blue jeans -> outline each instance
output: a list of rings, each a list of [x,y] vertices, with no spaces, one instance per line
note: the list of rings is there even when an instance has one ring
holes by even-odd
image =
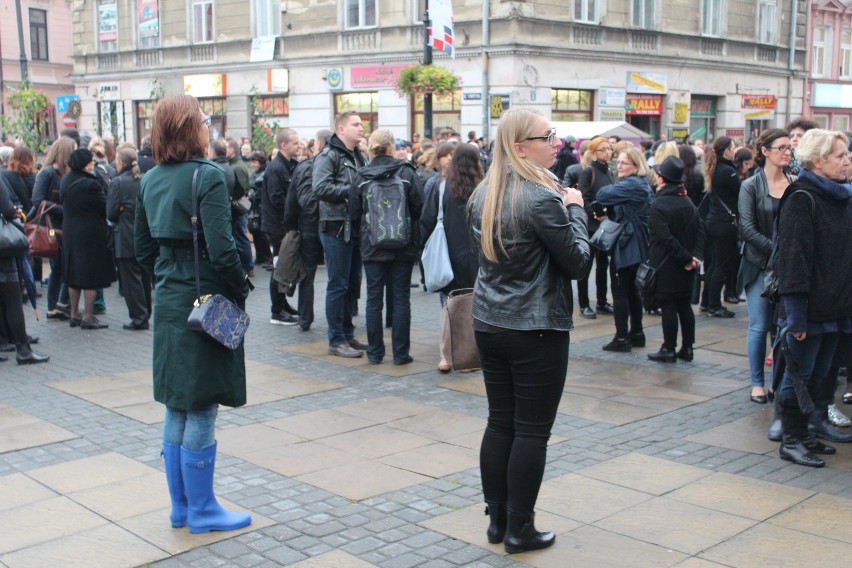
[[[70,301],[67,285],[64,276],[64,270],[62,262],[62,251],[60,250],[59,255],[55,258],[49,260],[51,271],[48,281],[47,292],[47,311],[55,309],[57,302],[68,305]]]
[[[166,407],[165,419],[163,430],[163,442],[181,446],[190,451],[199,451],[215,442],[214,428],[219,406],[215,404],[204,410],[192,411],[183,411]]]
[[[747,340],[747,348],[750,367],[752,387],[763,387],[765,382],[764,365],[766,354],[766,339],[771,326],[772,304],[765,298],[761,297],[766,273],[762,270],[755,280],[745,287],[749,320]]]
[[[788,334],[787,339],[792,357],[798,364],[800,368],[799,376],[807,385],[812,398],[816,399],[819,387],[827,377],[833,358],[839,338],[839,333],[828,333],[817,335],[808,335],[804,341],[798,341]],[[780,388],[781,398],[796,398],[788,363]]]
[[[247,236],[247,228],[246,213],[236,211],[232,206],[232,231],[241,265],[246,273],[254,268],[254,265],[251,248],[251,244]]]
[[[356,241],[345,242],[343,238],[320,232],[320,240],[323,246],[328,277],[326,297],[326,314],[329,345],[336,346],[343,344],[354,338],[353,311],[359,292],[355,285],[360,283],[361,262],[360,249]]]
[[[413,265],[410,260],[397,260],[395,261],[367,261],[363,263],[367,282],[366,323],[368,342],[367,356],[372,361],[380,361],[385,355],[383,336],[382,314],[385,285],[390,288],[393,314],[392,327],[392,341],[393,361],[402,362],[408,358],[410,349],[410,324],[411,316],[410,293],[410,283]]]

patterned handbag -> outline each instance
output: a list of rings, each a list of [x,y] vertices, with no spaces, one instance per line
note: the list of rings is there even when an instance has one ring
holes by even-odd
[[[196,299],[187,321],[188,328],[205,336],[226,348],[233,350],[238,349],[242,344],[250,322],[249,315],[230,300],[220,294],[202,296],[200,284],[198,232],[198,207],[196,183],[199,165],[193,173],[192,188],[193,213],[191,219],[192,225],[196,291]]]

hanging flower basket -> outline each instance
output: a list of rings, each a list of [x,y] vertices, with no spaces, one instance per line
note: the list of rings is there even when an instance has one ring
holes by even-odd
[[[418,96],[430,94],[440,98],[450,96],[461,87],[461,79],[451,71],[438,65],[431,64],[429,65],[419,65],[406,68],[401,71],[397,79],[395,91],[402,96]]]

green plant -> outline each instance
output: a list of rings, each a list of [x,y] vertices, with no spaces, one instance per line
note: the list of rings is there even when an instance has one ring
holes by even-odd
[[[275,134],[272,125],[267,124],[267,118],[273,115],[269,111],[260,104],[257,94],[258,92],[256,87],[252,87],[250,91],[252,129],[251,142],[252,148],[263,151],[267,156],[275,146]]]
[[[42,92],[30,86],[26,81],[20,85],[8,91],[6,98],[6,114],[0,117],[0,121],[5,132],[25,144],[35,152],[40,153],[44,151],[48,144],[48,124],[50,103],[48,97]]]
[[[417,65],[403,69],[398,76],[395,91],[401,95],[416,96],[431,94],[440,97],[450,96],[461,87],[461,79],[451,71],[438,65],[431,64],[427,65]]]

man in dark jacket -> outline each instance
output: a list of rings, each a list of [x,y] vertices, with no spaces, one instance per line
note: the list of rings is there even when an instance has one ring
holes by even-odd
[[[244,270],[248,276],[254,276],[254,264],[250,242],[247,235],[247,211],[236,204],[236,201],[247,195],[249,188],[249,172],[246,163],[241,159],[239,143],[230,137],[226,142],[226,155],[228,164],[234,172],[236,180],[236,186],[233,194],[231,207],[233,231],[239,256]]]
[[[144,137],[141,142],[141,148],[138,153],[137,159],[137,163],[141,174],[144,174],[155,166],[156,164],[154,160],[151,145],[151,138],[149,135]]]
[[[297,307],[299,328],[303,331],[308,331],[314,320],[314,280],[317,268],[323,254],[322,245],[319,238],[319,223],[318,204],[313,188],[312,174],[315,157],[298,164],[291,179],[291,189],[287,195],[284,222],[285,231],[298,230],[301,234],[300,252],[305,269],[305,277],[299,282]],[[324,129],[317,132],[315,139],[317,153],[321,152],[325,145],[327,138],[333,134],[330,130]]]
[[[568,136],[564,139],[564,143],[557,155],[556,160],[550,170],[555,174],[560,181],[565,177],[566,168],[574,164],[580,163],[574,153],[574,145],[577,139],[573,136]]]
[[[352,358],[361,357],[368,346],[354,339],[353,313],[359,290],[361,259],[359,247],[359,220],[351,215],[350,204],[355,196],[355,188],[352,184],[357,170],[367,162],[356,147],[363,138],[363,128],[360,116],[354,112],[346,112],[336,116],[334,125],[335,133],[328,140],[327,145],[314,161],[312,177],[314,191],[319,203],[320,239],[323,245],[328,275],[326,299],[326,314],[328,325],[329,354]]]
[[[289,127],[278,131],[275,139],[278,153],[270,162],[265,171],[263,192],[261,196],[262,214],[262,229],[266,234],[272,249],[273,256],[277,255],[285,232],[284,217],[286,200],[293,172],[297,164],[295,156],[299,148],[299,135]],[[270,276],[271,323],[278,325],[293,325],[297,324],[296,311],[287,303],[286,295],[280,292],[277,284]]]

